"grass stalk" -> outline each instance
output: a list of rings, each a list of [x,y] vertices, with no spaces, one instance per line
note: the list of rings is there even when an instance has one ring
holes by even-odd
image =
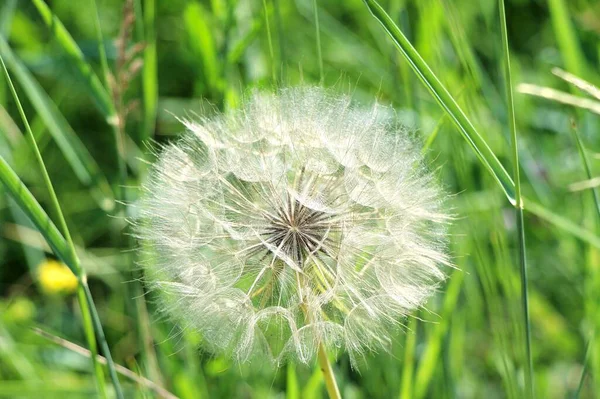
[[[341,399],[341,395],[334,375],[332,367],[324,347],[322,343],[319,343],[318,352],[318,360],[320,368],[323,374],[328,395],[330,399]]]
[[[592,316],[590,320],[593,326],[590,336],[586,344],[585,357],[583,363],[583,367],[577,389],[573,396],[574,399],[578,399],[580,397],[589,369],[589,362],[592,361],[591,356],[592,351],[591,348],[595,345],[596,335],[596,329],[595,324],[596,322]],[[574,137],[585,173],[588,180],[594,179],[593,178],[592,168],[589,159],[587,155],[587,151],[581,139],[576,123],[572,121],[571,126],[571,130]],[[598,216],[600,219],[600,198],[596,187],[591,187],[595,208]],[[594,269],[590,267],[589,275],[592,287],[588,288],[589,291],[594,292],[593,285],[595,280]],[[595,302],[592,297],[591,305],[592,309],[587,312],[592,315],[597,314],[595,308],[596,301]]]
[[[159,93],[158,92],[158,78],[157,55],[156,43],[155,20],[156,7],[155,0],[144,0],[143,24],[144,30],[144,41],[145,45],[143,53],[144,59],[142,75],[144,120],[143,121],[142,139],[146,140],[152,137],[154,133],[154,127],[156,119]]]
[[[263,6],[265,22],[265,26],[267,31],[267,35],[269,51],[271,66],[272,81],[275,86],[277,82],[277,76],[275,59],[270,26],[269,17],[269,12],[266,0],[262,0]]]
[[[594,178],[591,167],[589,159],[587,155],[586,149],[580,137],[576,124],[573,121],[571,125],[572,129],[571,130],[581,159],[582,165],[585,171],[587,179],[591,180]],[[600,217],[600,197],[596,188],[594,187],[591,189],[593,196],[595,206],[599,219]]]
[[[399,399],[411,399],[413,396],[413,388],[414,364],[417,336],[417,331],[418,325],[416,316],[409,319],[408,328],[406,335],[402,372],[400,392]]]
[[[511,177],[495,155],[487,143],[458,104],[454,98],[438,78],[412,44],[388,14],[376,0],[363,0],[372,15],[377,19],[415,73],[441,107],[447,114],[474,151],[482,164],[491,174],[500,186],[510,202],[515,204],[515,185]]]
[[[323,85],[324,77],[324,72],[322,52],[319,21],[318,7],[317,0],[313,0],[313,5],[315,24],[315,34],[316,38],[317,54],[319,69],[319,83]]]
[[[91,5],[92,11],[94,18],[94,26],[96,35],[96,39],[98,42],[98,51],[102,69],[104,82],[103,80],[104,87],[108,87],[110,71],[109,67],[101,28],[99,15],[96,0],[91,0]]]
[[[146,378],[134,372],[129,369],[118,364],[115,365],[118,373],[134,382],[155,392],[159,397],[167,399],[177,399],[178,397],[153,381]],[[90,351],[74,343],[53,335],[48,332],[34,326],[33,330],[35,333],[64,348],[88,358],[92,356]],[[103,356],[97,355],[98,362],[106,365],[106,360]]]
[[[514,173],[513,177],[515,184],[515,208],[517,225],[521,289],[521,302],[523,314],[525,330],[525,385],[526,397],[530,398],[534,397],[533,363],[531,349],[531,327],[529,311],[528,284],[526,253],[526,246],[524,226],[523,208],[523,204],[521,196],[521,188],[519,166],[518,144],[516,127],[510,56],[504,0],[498,2],[502,38],[504,78],[507,103],[508,122],[510,131]]]
[[[584,362],[579,382],[576,390],[573,395],[573,399],[579,399],[584,386],[589,366],[588,366],[590,359],[593,340],[593,336],[588,342],[586,346]]]
[[[78,297],[83,319],[83,326],[88,344],[92,353],[92,360],[98,391],[102,397],[106,397],[106,392],[104,384],[104,374],[101,365],[96,361],[97,349],[95,335],[101,342],[104,335],[100,321],[87,285],[87,278],[85,272],[81,266],[65,219],[53,186],[24,111],[3,59],[0,56],[0,62],[4,71],[10,91],[14,99],[26,130],[26,138],[29,142],[34,152],[36,160],[40,169],[44,183],[49,193],[51,205],[58,219],[59,225],[67,245],[68,255],[71,261],[71,267],[78,279]],[[123,397],[108,346],[105,341],[102,348],[106,358],[116,394],[119,399]]]

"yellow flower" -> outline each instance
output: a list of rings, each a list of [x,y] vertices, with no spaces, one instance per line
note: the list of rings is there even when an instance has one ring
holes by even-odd
[[[43,291],[49,294],[66,294],[74,292],[77,287],[78,282],[76,277],[66,265],[61,262],[51,259],[47,259],[39,265],[38,272],[39,283]]]

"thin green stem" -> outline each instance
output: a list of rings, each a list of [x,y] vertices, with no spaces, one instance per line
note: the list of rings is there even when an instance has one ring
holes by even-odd
[[[511,143],[514,169],[513,174],[515,185],[515,192],[516,202],[515,207],[522,208],[520,180],[519,161],[518,147],[515,116],[513,91],[512,84],[512,76],[510,62],[510,53],[507,32],[507,27],[504,0],[500,0],[499,5],[501,28],[502,44],[504,57],[503,58],[503,65],[505,76],[504,82],[507,101],[507,106],[508,120],[511,137]]]
[[[263,5],[265,21],[265,24],[267,31],[268,44],[271,63],[271,69],[273,84],[276,85],[277,79],[275,60],[273,46],[270,26],[268,9],[266,0],[263,0]]]
[[[286,78],[286,67],[285,63],[286,59],[286,50],[285,37],[283,32],[282,23],[281,12],[279,4],[279,0],[271,0],[273,5],[275,17],[275,28],[276,28],[279,47],[279,56],[278,58],[280,71],[279,76],[280,81],[285,82]]]
[[[514,182],[487,143],[458,104],[454,98],[392,19],[376,0],[363,0],[370,12],[380,23],[417,76],[446,113],[475,152],[480,161],[491,174],[500,186],[510,202],[515,203]]]
[[[93,298],[87,284],[87,280],[83,280],[83,286],[84,294],[90,306],[91,317],[94,325],[100,327],[96,329],[96,336],[108,365],[109,374],[114,386],[116,395],[118,399],[124,399],[124,397],[118,382],[118,377],[110,351],[102,327],[101,329],[101,322],[97,310],[93,304]]]
[[[5,74],[8,86],[14,99],[25,128],[26,134],[26,138],[34,152],[35,159],[41,172],[44,183],[48,191],[53,209],[59,222],[59,227],[67,243],[69,257],[74,261],[77,257],[72,239],[59,203],[56,194],[27,118],[20,102],[16,91],[2,57],[0,57],[0,61]],[[78,296],[82,314],[84,330],[89,347],[93,355],[92,362],[95,374],[97,387],[99,394],[103,397],[107,397],[106,390],[104,384],[104,374],[101,366],[96,360],[97,351],[96,342],[94,338],[94,330],[89,310],[89,305],[81,294],[80,290],[85,273],[78,262],[74,262],[73,267],[79,281],[78,292]]]
[[[324,73],[322,53],[319,18],[317,0],[313,0],[313,4],[315,24],[315,31],[317,46],[317,55],[318,57],[320,84],[323,84],[324,78]]]
[[[406,333],[406,339],[404,347],[404,355],[402,372],[400,393],[399,398],[402,399],[409,399],[413,397],[413,389],[414,363],[416,344],[417,330],[418,326],[416,316],[410,319],[408,326],[408,330]]]
[[[78,294],[83,320],[83,326],[90,350],[92,354],[92,361],[99,393],[106,398],[106,392],[104,384],[104,374],[101,366],[97,361],[97,343],[94,339],[94,333],[99,340],[104,337],[102,326],[98,317],[91,295],[82,295],[81,289],[89,293],[87,285],[87,278],[76,253],[75,247],[53,186],[24,111],[3,59],[0,56],[0,61],[6,77],[9,88],[17,106],[26,131],[26,138],[34,151],[35,157],[42,174],[43,180],[50,196],[51,204],[58,219],[60,229],[66,241],[70,266],[77,276],[79,282],[78,289]],[[108,346],[105,341],[103,346],[101,342],[104,354],[107,359],[109,370],[117,398],[121,399],[123,396]]]
[[[577,145],[578,150],[587,178],[591,180],[593,177],[592,169],[587,155],[587,151],[582,141],[575,122],[571,121],[571,130]],[[595,330],[592,330],[590,337],[586,345],[586,352],[584,360],[583,367],[578,387],[573,397],[576,399],[580,397],[588,371],[591,354],[591,349],[594,345],[596,337]],[[593,197],[597,214],[600,218],[600,198],[597,190],[595,187],[591,189],[592,191]],[[591,269],[588,275],[590,277],[589,281],[594,281],[594,273]],[[596,314],[593,308],[587,312],[592,315]],[[594,323],[593,317],[591,317],[591,322]],[[591,291],[594,292],[592,283]],[[597,302],[591,301],[592,305]]]
[[[592,334],[592,338],[588,342],[586,346],[585,357],[582,371],[578,386],[573,396],[573,399],[579,399],[583,388],[588,371],[588,367],[589,359],[591,355],[592,344],[594,340],[593,336],[596,334]]]
[[[77,295],[80,306],[86,340],[91,354],[96,380],[97,388],[101,397],[107,398],[107,394],[104,381],[104,373],[101,365],[97,360],[98,352],[96,339],[94,329],[94,325],[84,287],[83,283],[80,279],[77,288]]]
[[[108,82],[110,71],[107,58],[106,51],[104,45],[104,41],[101,29],[99,15],[96,3],[96,0],[91,0],[92,11],[94,18],[94,25],[96,33],[96,39],[98,42],[98,50],[104,78],[104,86],[108,88]]]
[[[573,134],[578,150],[587,178],[591,180],[594,176],[593,175],[592,170],[586,150],[584,145],[580,137],[577,127],[576,123],[572,120],[571,126],[571,130]],[[597,213],[600,219],[600,197],[596,188],[595,187],[591,189]]]
[[[324,347],[322,343],[319,343],[318,352],[318,359],[321,371],[322,371],[324,378],[328,395],[330,399],[341,399],[341,395],[335,379],[332,367]]]
[[[525,383],[526,393],[528,398],[535,398],[533,380],[533,366],[531,346],[531,332],[529,306],[528,289],[528,278],[526,258],[526,251],[524,225],[523,210],[522,208],[516,208],[519,249],[519,258],[521,281],[521,298],[525,330],[526,358]]]
[[[500,0],[498,4],[500,17],[505,79],[505,88],[507,100],[508,121],[510,130],[513,162],[513,177],[515,184],[515,207],[519,247],[519,260],[521,279],[521,299],[524,319],[526,356],[525,365],[525,387],[527,398],[535,398],[533,373],[534,374],[531,345],[531,327],[529,311],[528,285],[526,251],[523,210],[523,204],[521,194],[518,147],[513,93],[510,60],[510,56],[504,0]]]

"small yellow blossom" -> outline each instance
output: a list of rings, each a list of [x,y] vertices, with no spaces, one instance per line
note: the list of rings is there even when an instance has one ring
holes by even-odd
[[[66,294],[74,292],[77,287],[78,282],[76,277],[68,267],[61,262],[51,259],[47,259],[39,265],[38,272],[39,283],[43,291],[49,294]]]

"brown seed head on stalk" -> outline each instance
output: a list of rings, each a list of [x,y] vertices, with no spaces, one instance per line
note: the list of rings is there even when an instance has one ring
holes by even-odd
[[[109,84],[112,97],[117,113],[115,122],[120,132],[124,132],[126,121],[131,112],[138,108],[139,100],[125,101],[125,94],[134,78],[136,77],[143,67],[143,60],[140,56],[145,47],[145,43],[142,42],[131,44],[133,27],[135,22],[135,14],[133,6],[133,0],[126,0],[123,9],[123,17],[118,36],[115,42],[117,53],[115,68],[115,73],[108,76]]]

